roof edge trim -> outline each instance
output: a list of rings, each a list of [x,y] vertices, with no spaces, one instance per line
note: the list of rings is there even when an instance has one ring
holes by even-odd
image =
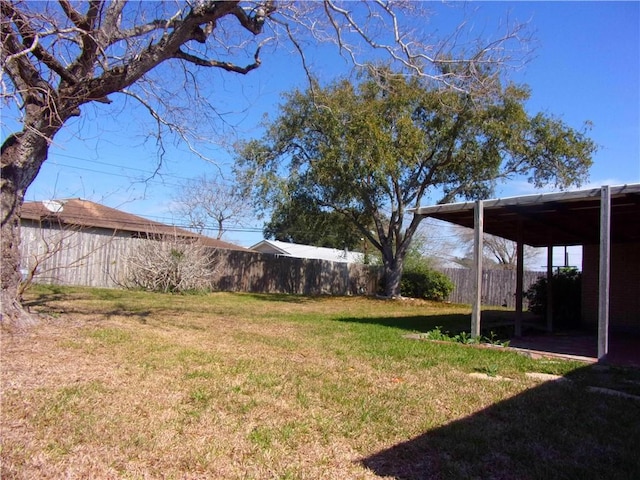
[[[483,200],[483,205],[484,209],[488,209],[506,206],[521,206],[553,202],[578,200],[599,197],[601,193],[601,188],[593,188],[589,189],[572,191],[548,193],[543,193]],[[417,215],[427,216],[442,213],[447,213],[474,209],[475,201],[462,202],[420,207],[410,209],[406,210]],[[610,187],[610,195],[613,197],[630,193],[636,193],[640,194],[640,183],[636,184],[628,184]]]

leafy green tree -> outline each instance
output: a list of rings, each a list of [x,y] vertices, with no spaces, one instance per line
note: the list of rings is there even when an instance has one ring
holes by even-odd
[[[491,195],[496,182],[523,175],[538,188],[550,184],[562,188],[579,184],[586,179],[595,145],[582,131],[576,131],[558,119],[544,114],[528,115],[524,106],[530,92],[526,87],[499,83],[497,72],[486,72],[487,90],[473,94],[454,88],[444,89],[419,78],[397,74],[389,69],[370,66],[356,84],[344,78],[326,87],[315,84],[307,90],[288,93],[278,116],[268,127],[264,136],[238,145],[238,169],[244,171],[247,186],[266,209],[278,204],[279,199],[295,194],[310,198],[322,208],[336,212],[349,219],[382,255],[386,296],[399,296],[404,259],[422,218],[407,211],[426,201],[444,203],[459,199],[480,199]]]
[[[403,296],[438,301],[444,301],[454,289],[454,284],[445,274],[429,268],[425,264],[421,267],[415,265],[411,266],[405,266],[405,270],[401,282],[401,292]]]
[[[263,230],[265,238],[271,238],[276,240],[324,247],[341,249],[346,248],[353,251],[359,251],[363,249],[363,239],[362,235],[355,225],[342,215],[334,211],[321,208],[314,200],[304,194],[294,195],[278,204],[271,215],[270,221],[266,223]]]

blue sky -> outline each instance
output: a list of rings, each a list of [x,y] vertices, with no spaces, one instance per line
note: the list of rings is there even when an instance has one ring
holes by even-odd
[[[640,2],[495,2],[447,3],[433,2],[428,5],[437,15],[422,27],[446,33],[465,14],[471,28],[479,32],[494,30],[506,19],[528,22],[535,39],[535,55],[524,69],[514,73],[513,78],[530,86],[533,94],[527,106],[532,114],[542,111],[559,117],[574,128],[580,128],[585,121],[593,122],[591,136],[600,147],[594,158],[589,185],[640,183]],[[155,143],[144,139],[140,125],[152,126],[152,121],[141,114],[112,116],[108,106],[84,109],[85,114],[57,136],[39,176],[27,193],[27,201],[51,198],[82,197],[133,213],[169,223],[183,223],[171,211],[172,198],[179,182],[229,165],[230,157],[220,144],[222,140],[213,136],[207,152],[217,160],[217,167],[197,159],[183,145],[170,145],[159,173],[150,181],[144,182],[155,170],[157,159]],[[211,84],[215,94],[214,102],[228,123],[222,133],[226,137],[259,135],[259,121],[265,114],[275,115],[281,93],[295,86],[305,87],[305,78],[299,60],[288,51],[266,52],[260,68],[246,76],[217,72],[211,74]],[[349,72],[349,65],[337,55],[328,55],[325,49],[319,49],[309,60],[328,77]],[[248,246],[260,241],[262,222],[255,221],[225,235],[226,240]],[[497,197],[533,193],[532,187],[522,181],[498,186]],[[10,124],[3,118],[3,139]]]

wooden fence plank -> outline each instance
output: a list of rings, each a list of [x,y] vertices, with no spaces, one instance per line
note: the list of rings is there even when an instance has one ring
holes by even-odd
[[[504,270],[492,269],[483,271],[482,305],[489,305],[500,306],[504,305],[511,308],[515,308],[516,274],[516,270]],[[453,291],[446,300],[454,303],[469,304],[473,301],[474,289],[472,274],[471,270],[459,268],[438,269],[451,279],[455,286]],[[545,276],[545,272],[528,271],[524,271],[523,290],[525,291],[541,277]]]

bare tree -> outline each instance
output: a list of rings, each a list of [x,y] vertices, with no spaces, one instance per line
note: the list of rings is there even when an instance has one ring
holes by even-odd
[[[259,67],[263,48],[289,48],[300,53],[304,69],[309,73],[309,65],[304,56],[305,45],[319,42],[334,42],[341,53],[358,65],[362,47],[377,49],[411,73],[432,78],[456,89],[490,88],[491,79],[482,73],[484,65],[508,62],[523,30],[517,26],[483,43],[459,41],[464,36],[461,29],[441,40],[417,37],[402,24],[423,26],[420,2],[377,1],[355,3],[326,0],[321,2],[192,0],[155,2],[104,1],[100,0],[44,2],[1,0],[1,30],[2,98],[21,127],[3,141],[1,152],[1,298],[3,323],[16,325],[27,324],[32,320],[21,307],[19,296],[19,214],[26,190],[38,174],[56,134],[88,105],[109,104],[118,93],[141,104],[157,124],[156,136],[160,143],[167,132],[178,136],[196,153],[197,125],[208,127],[217,114],[204,88],[212,79],[201,72],[213,69],[238,74],[246,74]]]
[[[485,253],[491,255],[499,267],[504,269],[515,270],[517,265],[517,244],[514,242],[501,237],[490,235],[485,235],[483,242]],[[523,259],[525,266],[529,265],[539,258],[540,251],[534,247],[525,245],[523,251]]]
[[[174,199],[176,213],[188,221],[189,227],[202,234],[214,224],[217,231],[217,239],[221,239],[226,230],[230,226],[236,226],[251,213],[248,209],[247,203],[236,186],[225,181],[221,175],[210,177],[203,175],[184,184]]]
[[[504,238],[488,234],[484,234],[483,239],[483,249],[484,263],[487,268],[494,268],[508,270],[515,270],[517,266],[517,246],[515,242]],[[464,257],[458,257],[454,261],[466,267],[472,267],[473,247],[473,230],[462,227],[456,227],[454,230],[458,232],[459,240],[459,246],[464,252]],[[534,247],[525,245],[523,251],[525,269],[540,257],[540,250]]]

